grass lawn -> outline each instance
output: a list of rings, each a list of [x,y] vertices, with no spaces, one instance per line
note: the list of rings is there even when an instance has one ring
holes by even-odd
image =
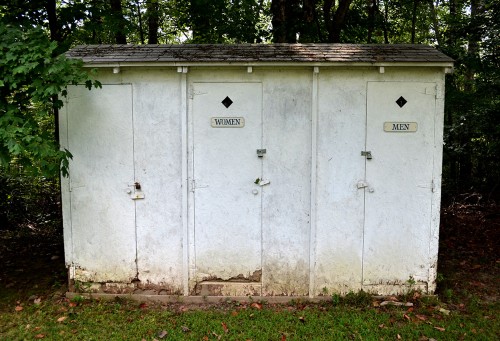
[[[105,301],[89,300],[77,297],[71,301],[61,296],[46,301],[35,299],[16,303],[11,307],[0,312],[0,340],[40,339],[59,340],[260,340],[459,340],[497,340],[499,335],[498,304],[472,303],[466,306],[462,304],[445,304],[432,297],[419,297],[418,293],[410,297],[398,297],[399,302],[413,302],[413,307],[403,306],[381,305],[383,301],[362,293],[356,295],[352,294],[342,298],[334,296],[331,301],[315,304],[298,301],[293,301],[286,305],[274,305],[258,302],[241,303],[229,301],[215,305],[188,306],[181,303],[169,305],[148,304],[125,300]]]

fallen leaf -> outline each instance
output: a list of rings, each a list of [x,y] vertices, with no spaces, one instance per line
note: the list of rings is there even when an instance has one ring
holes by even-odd
[[[208,341],[209,340],[208,336],[205,335],[202,339],[204,341]]]
[[[442,308],[439,308],[439,312],[443,313],[445,315],[449,315],[450,313],[450,311],[446,309]]]
[[[377,301],[373,301],[372,304],[373,307],[379,307],[380,305],[381,304]]]
[[[262,308],[262,304],[258,303],[259,302],[255,302],[251,304],[251,307],[256,309],[261,310]]]
[[[411,318],[406,314],[404,314],[403,317],[408,320],[411,321]]]
[[[37,339],[41,339],[45,337],[45,335],[43,334],[39,334],[35,335],[36,340]]]
[[[67,316],[61,316],[63,317],[59,317],[57,320],[57,322],[62,322],[67,319]]]
[[[300,322],[305,323],[305,318],[302,316],[300,316],[299,319]]]
[[[224,332],[227,333],[229,332],[227,325],[223,322],[221,322]]]
[[[380,303],[380,306],[392,305],[393,306],[403,306],[412,307],[413,305],[413,303],[409,302],[403,303],[405,302],[388,301],[384,301]]]
[[[381,329],[386,329],[385,325],[383,324],[381,324],[377,326]]]
[[[398,340],[402,339],[401,335],[399,334],[397,334],[397,338]]]
[[[77,305],[78,304],[74,302],[70,302],[69,305],[69,307],[76,307]]]
[[[182,331],[185,332],[189,332],[190,330],[188,327],[183,325],[184,326],[181,326]]]
[[[281,341],[286,341],[286,335],[284,334],[282,334]]]
[[[415,315],[417,319],[418,318],[419,320],[426,321],[427,319],[428,318],[424,315],[417,315],[419,314]]]
[[[22,311],[23,309],[23,307],[19,305],[15,307],[15,311]]]
[[[164,330],[160,331],[162,332],[159,332],[157,336],[161,339],[167,336],[168,332]]]
[[[445,328],[439,327],[435,327],[433,328],[442,332],[446,331],[445,330]]]
[[[145,309],[149,306],[147,304],[143,302],[143,304],[142,302],[139,306],[140,309]]]
[[[485,287],[485,284],[481,282],[477,281],[471,281],[473,282],[468,282],[472,285],[478,287]]]
[[[41,298],[36,298],[35,300],[34,298],[34,303],[35,305],[39,305],[41,302]]]
[[[238,312],[236,311],[234,311],[230,314],[233,316],[238,316]]]

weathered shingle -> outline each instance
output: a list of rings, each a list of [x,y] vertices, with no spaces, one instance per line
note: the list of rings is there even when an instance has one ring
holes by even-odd
[[[75,47],[65,54],[70,58],[81,59],[86,63],[96,64],[103,63],[139,62],[188,63],[238,63],[279,62],[320,63],[349,62],[354,63],[413,62],[424,62],[453,63],[452,59],[434,48],[426,45],[397,44],[393,45],[385,44],[257,44],[236,44],[232,45],[212,44],[180,44],[178,45],[83,45]]]

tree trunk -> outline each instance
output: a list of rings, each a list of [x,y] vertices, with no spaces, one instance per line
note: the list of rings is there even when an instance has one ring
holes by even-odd
[[[49,24],[50,36],[50,40],[60,43],[61,42],[61,38],[57,16],[56,9],[56,0],[47,0],[45,6],[47,13]],[[59,112],[57,108],[53,108],[54,128],[54,139],[58,145],[60,141],[59,136]],[[54,102],[58,100],[58,96],[56,95],[51,98]],[[54,54],[58,54],[57,49],[54,52]]]
[[[376,0],[369,0],[367,1],[368,13],[368,30],[367,43],[371,43],[372,41],[372,37],[375,26],[375,17],[377,6]]]
[[[300,43],[307,43],[316,42],[318,38],[317,37],[317,29],[316,22],[317,24],[316,15],[316,10],[315,8],[316,0],[303,0],[302,13],[301,25],[300,30]]]
[[[61,34],[57,17],[56,8],[56,1],[54,0],[47,0],[45,5],[47,13],[49,23],[50,37],[52,41],[61,42]]]
[[[202,43],[213,42],[213,35],[210,33],[214,30],[210,26],[210,17],[211,13],[207,13],[208,0],[190,0],[190,9],[192,30],[193,42],[196,43]]]
[[[344,25],[346,14],[348,13],[350,4],[351,4],[352,0],[339,0],[339,4],[337,8],[333,14],[333,16],[331,12],[335,2],[335,0],[325,0],[323,7],[323,13],[326,25],[328,32],[328,42],[333,43],[340,43],[340,37],[341,31]]]
[[[471,0],[470,7],[471,14],[470,21],[470,26],[468,36],[468,56],[469,62],[467,66],[466,75],[465,90],[470,92],[474,90],[475,75],[476,69],[476,61],[479,61],[480,58],[479,53],[479,45],[481,38],[481,32],[480,23],[478,23],[478,16],[482,8],[481,0]]]
[[[385,44],[389,44],[388,31],[387,25],[388,21],[388,1],[386,0],[384,2],[384,17],[383,26],[384,42]],[[434,0],[430,0],[432,1]]]
[[[436,9],[434,4],[434,0],[429,0],[430,5],[431,9],[431,13],[433,26],[433,29],[435,33],[436,40],[438,44],[439,47],[441,47],[443,43],[441,37],[440,29],[437,16]]]
[[[144,36],[144,31],[142,17],[140,2],[139,0],[136,0],[136,7],[138,20],[139,26],[139,35],[140,43],[143,44],[145,43]]]
[[[449,29],[447,31],[447,45],[450,47],[454,47],[456,42],[456,28],[455,28],[457,24],[457,0],[449,0],[449,11],[450,17],[448,25]]]
[[[286,43],[287,41],[286,3],[286,0],[272,0],[271,6],[273,33],[273,43]]]
[[[123,11],[122,7],[121,0],[110,0],[111,17],[112,17],[114,22],[115,38],[115,42],[118,44],[126,44],[127,42],[125,32],[126,21],[123,16]]]
[[[147,10],[148,34],[148,44],[158,44],[159,19],[159,7],[158,0],[149,0],[146,2]]]
[[[411,43],[413,44],[415,43],[416,29],[417,14],[418,4],[418,0],[413,0],[413,8],[412,17],[411,36]]]

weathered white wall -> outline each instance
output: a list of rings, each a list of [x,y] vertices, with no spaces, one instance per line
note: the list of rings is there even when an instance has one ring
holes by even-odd
[[[138,279],[141,287],[170,294],[182,292],[182,223],[181,202],[182,194],[181,171],[180,77],[174,68],[169,69],[137,70],[124,69],[118,74],[112,74],[110,69],[101,70],[99,78],[104,88],[90,91],[81,87],[77,90],[71,87],[66,113],[61,119],[62,142],[74,153],[74,159],[70,163],[70,178],[63,181],[63,193],[66,263],[72,268],[72,275],[76,280],[99,282],[120,282],[127,283]],[[76,197],[76,190],[69,191],[70,183],[80,180],[82,172],[87,183],[80,185],[87,197],[82,198]],[[145,199],[131,200],[126,190],[133,189],[133,182],[140,182]],[[82,216],[86,218],[86,224],[79,223],[70,213],[76,209],[84,210]],[[105,185],[120,177],[123,184],[118,188]],[[124,166],[110,169],[105,163],[112,163]],[[121,202],[121,206],[113,211],[108,208]],[[112,89],[127,89],[118,93]],[[67,134],[68,121],[71,128]]]
[[[263,295],[308,295],[309,281],[310,197],[311,162],[311,123],[312,75],[311,68],[297,70],[291,69],[256,71],[256,77],[261,77],[264,85],[263,120],[263,145],[268,151],[263,164],[263,175],[272,182],[263,189],[262,243],[263,253],[262,257],[263,275]]]
[[[70,164],[71,177],[64,187],[71,190],[70,198],[65,198],[71,219],[70,231],[72,243],[67,245],[67,253],[71,252],[72,262],[76,269],[73,277],[81,280],[128,282],[136,276],[135,247],[134,203],[126,196],[127,185],[133,178],[132,88],[129,84],[108,86],[102,93],[90,94],[86,89],[79,87],[70,87],[68,110],[71,114],[67,116],[63,130],[69,137],[65,146],[75,154]],[[116,98],[123,98],[118,103]]]
[[[408,236],[426,236],[417,239],[419,273],[408,273],[417,277],[422,288],[433,291],[435,284],[439,223],[444,77],[441,69],[399,68],[386,67],[382,75],[377,68],[320,68],[316,79],[311,68],[254,68],[250,74],[244,67],[222,68],[191,68],[185,75],[172,68],[122,68],[120,74],[113,74],[109,68],[99,71],[104,90],[82,91],[85,97],[71,98],[65,115],[60,118],[62,143],[75,155],[71,168],[71,178],[63,180],[63,195],[66,261],[71,268],[73,278],[85,281],[129,283],[136,275],[142,288],[165,294],[194,293],[198,281],[203,281],[205,270],[197,268],[197,264],[209,263],[211,259],[196,260],[197,249],[196,240],[193,147],[193,94],[189,92],[195,82],[248,82],[262,84],[262,146],[268,151],[262,160],[262,177],[272,183],[258,189],[261,197],[261,278],[255,273],[244,273],[250,282],[235,289],[227,282],[228,290],[219,293],[274,295],[317,295],[363,290],[384,293],[400,292],[408,271],[389,281],[382,275],[379,282],[364,279],[364,263],[373,262],[370,272],[371,279],[376,278],[378,266],[382,272],[392,270],[376,260],[366,258],[370,253],[365,217],[365,196],[369,195],[367,188],[358,189],[357,184],[365,179],[365,159],[359,153],[366,148],[367,82],[424,82],[437,84],[435,112],[427,113],[435,125],[428,142],[433,147],[426,163],[434,181],[434,190],[423,196],[419,209],[431,208],[429,223],[417,231],[408,231]],[[115,191],[102,184],[106,182],[112,183],[117,174],[105,175],[100,162],[112,158],[130,180]],[[125,215],[109,221],[102,203],[121,202]],[[82,173],[89,174],[86,195],[77,197],[74,183]],[[124,191],[137,180],[146,198],[132,201]],[[109,100],[112,86],[127,89],[131,95]],[[102,117],[92,115],[112,110],[106,132],[99,129]],[[78,221],[74,209],[87,210],[87,224]],[[123,133],[126,109],[131,111],[130,132]],[[78,131],[79,121],[73,124],[74,134],[66,134],[76,116],[84,128]],[[222,272],[208,274],[214,278],[232,277]],[[115,155],[132,155],[133,160],[116,159]],[[311,221],[311,206],[315,209],[316,221]],[[404,269],[408,262],[407,256],[400,259]],[[316,86],[318,102],[314,102],[313,90]],[[412,195],[406,189],[395,195]],[[187,168],[187,178],[183,180],[183,167]],[[90,168],[78,162],[83,157]],[[378,207],[370,207],[372,214],[378,212]],[[114,121],[117,129],[109,129]],[[316,167],[310,161],[316,158]]]
[[[151,70],[126,70],[122,72],[123,81],[133,83],[134,121],[134,146],[135,180],[140,183],[145,195],[145,199],[136,201],[137,254],[138,278],[143,284],[157,284],[168,293],[182,293],[182,215],[181,208],[183,187],[181,180],[181,99],[180,76],[174,68],[161,70],[153,69]]]
[[[435,266],[438,240],[442,137],[442,93],[444,85],[444,77],[440,70],[430,70],[394,68],[385,68],[385,74],[380,74],[375,68],[357,69],[321,71],[319,77],[317,191],[317,207],[315,287],[312,291],[316,295],[335,292],[344,293],[361,289],[378,293],[392,293],[404,290],[411,276],[417,281],[416,286],[425,290],[434,290]],[[394,111],[388,110],[385,114],[380,104],[367,110],[367,83],[374,82],[395,82],[388,91],[374,95],[385,100],[403,92],[410,82],[420,82],[438,86],[435,98],[435,111],[422,112],[420,117],[395,116]],[[374,148],[392,151],[400,163],[395,163],[393,168],[386,167],[382,175],[372,171],[365,175],[365,158],[360,155],[361,150]],[[426,143],[417,145],[417,151],[412,146],[412,135],[401,135],[383,132],[378,121],[417,121],[421,125],[418,134],[426,134]],[[424,214],[430,219],[414,224],[407,224],[409,218],[401,219],[406,213],[398,210],[404,198],[411,198],[412,205],[406,208],[407,216],[419,217]],[[388,203],[374,198],[388,188],[394,193]],[[415,183],[415,177],[409,169],[429,175],[426,183]],[[401,188],[389,188],[394,177],[404,178],[408,176],[408,181],[400,181]],[[381,135],[370,141],[365,141],[367,128]],[[377,160],[376,151],[373,160],[367,161],[367,166],[372,167],[383,160]],[[365,180],[369,186],[365,189],[358,189],[356,183]],[[390,138],[395,141],[380,141],[383,137]],[[429,110],[429,105],[422,105],[422,110]],[[434,192],[430,185],[434,178]],[[406,143],[398,142],[404,136]],[[369,192],[369,188],[374,188],[374,193]]]
[[[315,294],[330,293],[334,291],[343,292],[361,289],[364,210],[364,190],[358,190],[356,184],[364,178],[364,158],[360,156],[360,151],[364,149],[365,140],[366,102],[366,74],[374,71],[343,70],[332,69],[328,70],[320,70],[318,89],[318,108],[317,196],[316,201],[317,209],[315,283],[316,287],[312,290]]]

